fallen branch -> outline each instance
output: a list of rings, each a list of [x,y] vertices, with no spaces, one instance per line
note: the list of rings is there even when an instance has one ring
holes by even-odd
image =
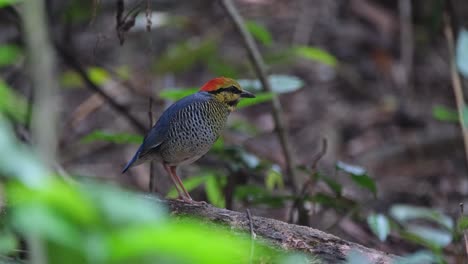
[[[332,235],[309,227],[290,224],[277,220],[261,217],[251,216],[250,218],[247,214],[214,207],[208,204],[190,204],[182,201],[174,200],[167,200],[166,202],[171,212],[175,215],[187,215],[197,217],[209,222],[213,222],[228,225],[233,228],[250,232],[251,228],[255,230],[255,234],[260,238],[269,242],[283,249],[287,250],[304,252],[322,260],[325,263],[340,263],[345,260],[347,255],[352,251],[362,254],[368,258],[370,263],[381,264],[394,263],[398,257],[387,253],[365,247],[355,243],[349,242]]]

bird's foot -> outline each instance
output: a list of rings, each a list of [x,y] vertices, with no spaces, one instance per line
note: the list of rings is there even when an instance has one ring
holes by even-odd
[[[191,197],[180,196],[176,199],[178,200],[195,205],[206,205],[207,203],[208,202],[202,201],[196,201],[191,198]]]

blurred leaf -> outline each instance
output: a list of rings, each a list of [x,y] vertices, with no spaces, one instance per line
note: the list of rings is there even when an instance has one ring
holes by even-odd
[[[282,264],[318,264],[323,262],[321,261],[313,258],[307,255],[299,253],[293,253],[283,258],[279,263]]]
[[[113,133],[107,132],[100,130],[95,130],[84,137],[81,141],[85,143],[91,143],[97,141],[101,141],[110,142],[116,144],[125,144],[129,143],[136,144],[141,144],[143,141],[143,137],[139,135],[127,133]]]
[[[0,112],[20,123],[25,123],[27,119],[27,103],[25,98],[21,95],[17,93],[12,89],[0,78]]]
[[[160,98],[168,100],[175,101],[182,99],[182,98],[190,95],[195,93],[200,89],[198,88],[187,88],[185,89],[165,89],[160,92],[159,95]]]
[[[454,122],[458,122],[458,114],[456,110],[453,110],[444,106],[441,106],[437,105],[439,106],[434,106],[432,109],[432,115],[436,120],[443,121]]]
[[[223,193],[223,188],[224,187],[219,184],[218,177],[214,174],[208,175],[205,184],[205,189],[207,196],[209,202],[215,206],[220,208],[224,208],[225,206],[225,201]]]
[[[14,4],[23,1],[21,0],[0,0],[0,8]]]
[[[100,67],[89,67],[87,70],[89,77],[93,82],[94,83],[98,85],[101,85],[105,83],[109,80],[111,79],[110,74],[104,69]]]
[[[90,5],[92,5],[92,1],[86,1],[84,2],[80,0],[74,0],[70,1],[67,1],[66,9],[61,13],[62,17],[61,18],[64,24],[66,20],[69,23],[78,24],[83,22],[88,23],[91,18],[93,7]],[[101,8],[97,7],[98,11]]]
[[[273,94],[271,93],[257,93],[255,98],[250,98],[242,100],[238,103],[237,108],[239,109],[251,106],[262,103],[267,102],[272,100],[273,96]]]
[[[454,224],[452,219],[448,216],[434,209],[416,206],[408,205],[399,204],[393,205],[390,209],[390,215],[398,221],[404,224],[412,220],[420,219],[425,220],[432,221],[441,225],[449,230],[453,230]]]
[[[373,262],[368,256],[356,250],[351,250],[346,257],[346,261],[345,264],[372,264]]]
[[[465,28],[461,28],[459,32],[457,41],[456,46],[456,62],[458,69],[459,72],[466,78],[468,78],[468,30]]]
[[[216,152],[223,151],[224,149],[224,140],[222,136],[220,136],[215,142],[212,147],[211,150],[211,151],[215,151]]]
[[[255,155],[247,152],[248,151],[241,151],[240,153],[242,161],[244,162],[249,169],[253,169],[257,167],[260,163],[260,159]]]
[[[444,247],[451,243],[452,239],[452,233],[449,231],[438,229],[432,227],[419,225],[420,224],[412,224],[406,226],[405,230],[410,233],[414,234],[422,239],[426,242],[434,245],[440,247]]]
[[[431,263],[436,263],[438,262],[438,258],[431,252],[425,250],[421,250],[412,254],[404,256],[396,260],[395,264],[412,264]]]
[[[180,222],[175,222],[171,221],[163,225],[141,225],[130,227],[120,231],[112,233],[108,241],[111,261],[122,263],[129,263],[137,257],[146,256],[167,256],[172,259],[171,263],[205,263],[209,264],[228,263],[248,263],[250,252],[250,241],[243,235],[239,235],[233,236],[230,232],[212,225],[207,226],[188,221]],[[255,247],[255,251],[254,264],[260,260],[255,256],[263,256],[268,255],[274,258],[274,252],[258,243]]]
[[[363,175],[367,173],[365,169],[364,168],[359,166],[353,165],[340,161],[339,160],[336,164],[336,168],[349,174],[359,175]]]
[[[235,65],[230,61],[228,62],[224,60],[218,56],[213,56],[206,58],[206,64],[208,68],[214,75],[219,76],[229,76],[233,78],[234,78],[239,75],[239,69],[235,67],[237,65]]]
[[[235,198],[239,200],[245,200],[253,204],[266,204],[273,207],[279,207],[283,206],[286,201],[294,199],[292,196],[277,196],[279,195],[274,196],[264,188],[258,186],[252,185],[243,185],[239,186],[236,186],[234,194]]]
[[[462,117],[463,115],[462,123],[464,127],[468,127],[468,106],[464,105],[462,111]]]
[[[167,212],[160,207],[156,202],[142,195],[122,190],[116,187],[102,184],[88,184],[84,190],[91,198],[95,203],[95,204],[105,216],[107,222],[117,224],[127,225],[134,222],[140,224],[147,222],[152,223],[161,222],[161,220],[165,220]]]
[[[378,237],[380,241],[384,242],[387,238],[390,232],[390,224],[388,219],[385,215],[381,214],[372,214],[367,217],[367,222],[370,228],[374,234]]]
[[[275,164],[275,165],[272,166],[268,171],[265,178],[265,183],[267,190],[272,191],[277,187],[280,188],[284,188],[284,185],[282,175],[279,166]]]
[[[334,191],[337,196],[341,196],[342,192],[342,185],[333,179],[326,175],[319,173],[315,173],[314,175],[316,178],[324,181],[330,189]]]
[[[12,232],[4,231],[0,231],[0,256],[4,255],[8,255],[12,253],[18,248],[19,242],[17,238]]]
[[[191,191],[203,184],[207,180],[207,176],[206,175],[203,175],[199,176],[193,176],[183,180],[183,181],[184,186],[189,193]],[[169,198],[177,198],[178,196],[177,189],[176,191],[175,187],[171,187],[170,191],[167,193],[166,197]]]
[[[457,226],[459,230],[464,230],[468,229],[468,216],[464,216],[466,215],[462,216],[457,220]]]
[[[128,80],[130,79],[131,73],[129,67],[127,65],[123,65],[116,68],[115,71],[118,77],[123,80]]]
[[[88,67],[86,70],[87,74],[92,82],[96,84],[97,85],[102,85],[104,84],[111,79],[111,77],[108,71],[103,68],[99,67]],[[61,76],[60,82],[62,86],[67,87],[79,87],[84,86],[84,83],[82,79],[79,75],[79,74],[74,71],[65,71]]]
[[[6,45],[0,45],[0,67],[10,65],[16,62],[17,60],[20,56],[22,52],[20,48],[18,46],[14,45],[4,44]],[[1,2],[0,5],[1,7]]]
[[[318,193],[312,196],[306,197],[305,201],[306,200],[321,204],[328,207],[338,209],[344,209],[349,210],[355,206],[355,202],[349,199],[342,197],[337,197],[323,193]]]
[[[246,24],[247,30],[251,33],[253,37],[261,43],[266,46],[270,46],[272,43],[272,36],[268,30],[262,25],[254,21],[247,21]]]
[[[294,48],[293,49],[293,53],[298,57],[314,61],[320,62],[329,66],[334,67],[337,65],[337,58],[326,51],[319,48],[307,46],[298,46]]]
[[[19,180],[24,184],[30,186],[40,186],[44,184],[49,175],[49,171],[42,165],[34,155],[34,153],[31,149],[24,145],[19,143],[10,126],[0,112],[0,149],[3,153],[0,157],[0,177],[3,176],[14,178]]]
[[[267,77],[270,84],[273,92],[280,94],[285,93],[293,92],[300,89],[304,86],[304,82],[299,78],[295,76],[287,75],[271,75]],[[257,79],[239,79],[238,81],[242,88],[248,90],[255,92],[258,91],[262,91],[263,89],[261,82]]]
[[[377,192],[377,188],[374,179],[368,176],[366,171],[364,168],[357,166],[345,163],[339,160],[336,164],[336,168],[339,170],[343,171],[351,175],[351,179],[358,185],[369,190],[376,196]]]
[[[357,175],[351,174],[351,177],[354,182],[362,187],[363,187],[369,190],[376,196],[377,192],[377,189],[375,181],[370,177],[366,174],[361,175]]]
[[[214,41],[210,39],[205,39],[202,41],[191,39],[182,43],[178,43],[170,47],[163,55],[164,56],[158,58],[154,65],[154,70],[160,73],[177,73],[185,71],[189,69],[199,62],[203,62],[207,61],[209,57],[216,56],[216,46]]]

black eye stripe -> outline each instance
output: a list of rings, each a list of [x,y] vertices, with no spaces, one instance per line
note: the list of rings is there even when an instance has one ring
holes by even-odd
[[[216,90],[208,92],[212,94],[217,94],[223,92],[230,92],[236,94],[241,94],[242,92],[242,91],[234,86],[229,86],[231,87],[221,88],[220,88]]]

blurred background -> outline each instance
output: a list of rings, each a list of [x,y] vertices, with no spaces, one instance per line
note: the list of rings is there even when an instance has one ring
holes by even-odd
[[[76,179],[90,179],[117,183],[125,188],[145,192],[149,190],[150,164],[140,165],[121,175],[121,170],[137,149],[150,125],[149,117],[150,105],[154,122],[166,108],[176,100],[195,91],[207,81],[217,76],[236,78],[247,89],[257,94],[257,99],[248,102],[231,115],[226,131],[210,152],[196,163],[181,168],[179,173],[195,200],[204,200],[216,206],[241,211],[250,208],[252,214],[313,227],[366,246],[401,255],[428,250],[450,263],[463,263],[464,249],[456,222],[461,213],[459,204],[465,202],[468,196],[467,160],[451,74],[459,75],[462,87],[467,88],[468,32],[461,29],[468,24],[468,0],[416,0],[234,0],[267,65],[271,87],[280,98],[296,179],[291,183],[283,148],[279,142],[271,105],[272,93],[264,92],[247,53],[242,38],[218,1],[194,0],[110,1],[48,0],[46,4],[48,27],[56,62],[56,78],[58,85],[57,165]],[[26,49],[15,7],[6,5],[0,9],[0,66],[3,108],[21,140],[27,138],[32,108],[33,84],[28,76]],[[176,192],[160,163],[152,166],[157,193],[163,197],[175,197]],[[446,32],[454,32],[452,42],[448,41]],[[458,63],[459,73],[451,68],[453,63]],[[24,117],[25,122],[17,122],[16,115]]]

